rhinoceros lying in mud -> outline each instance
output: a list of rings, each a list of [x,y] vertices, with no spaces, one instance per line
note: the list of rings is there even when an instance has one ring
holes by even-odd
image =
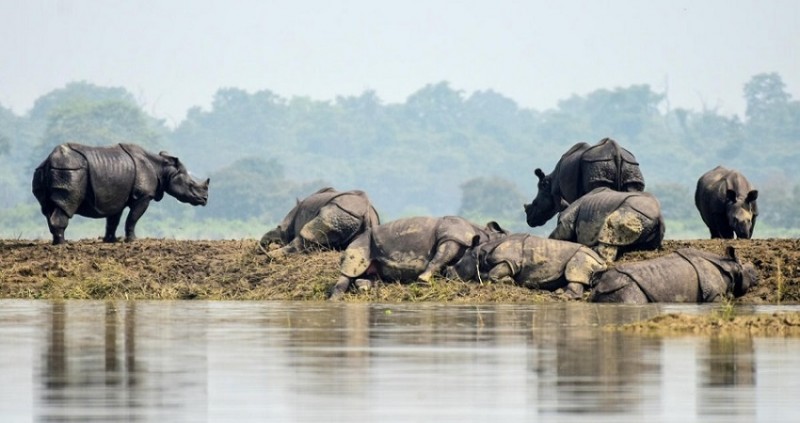
[[[341,276],[333,288],[331,294],[331,299],[337,298],[347,291],[353,281],[360,278],[378,277],[384,280],[407,282],[418,280],[427,281],[446,266],[455,263],[472,244],[475,238],[482,242],[506,236],[507,232],[492,221],[483,229],[461,217],[449,216],[439,218],[429,217],[415,217],[401,219],[374,227],[355,238],[342,254],[340,269]]]
[[[665,226],[659,202],[652,194],[641,192],[619,192],[602,186],[579,198],[559,214],[557,226],[549,237],[555,239],[575,242],[591,247],[608,261],[614,261],[622,252],[658,248],[663,240]]]
[[[259,244],[264,252],[271,242],[283,244],[282,248],[267,252],[270,257],[277,257],[296,252],[306,251],[313,246],[338,250],[344,249],[357,236],[380,223],[378,214],[364,191],[355,190],[340,192],[330,187],[319,190],[297,203],[278,226],[264,234]]]
[[[134,144],[122,144],[106,147],[94,147],[71,143],[57,146],[51,153],[35,170],[32,182],[32,190],[47,220],[54,244],[64,243],[64,231],[74,214],[94,218],[107,218],[104,242],[116,242],[115,233],[125,207],[130,208],[125,224],[125,241],[134,241],[136,223],[147,209],[151,200],[160,201],[166,192],[182,202],[194,205],[203,205],[207,204],[209,179],[201,183],[192,179],[180,161],[164,152],[153,154]]]
[[[757,202],[758,192],[739,171],[726,169],[720,165],[700,177],[698,181],[695,196],[695,203],[703,220],[709,229],[711,238],[720,238],[733,239],[735,234],[737,238],[749,239],[752,235],[758,214]]]
[[[578,198],[596,188],[605,186],[617,191],[644,191],[644,179],[634,155],[609,138],[605,138],[593,147],[584,142],[577,143],[562,156],[551,173],[546,176],[540,168],[536,168],[535,173],[539,180],[537,185],[538,191],[536,196],[530,204],[524,205],[528,226],[535,227],[543,225],[556,214]]]
[[[728,295],[741,296],[758,283],[758,273],[751,263],[742,264],[737,258],[733,247],[727,247],[726,256],[721,256],[700,250],[688,248],[679,250],[666,256],[644,261],[621,264],[603,273],[593,281],[593,290],[590,300],[596,302],[613,302],[641,304],[651,302],[687,302],[698,303],[719,301]]]
[[[606,270],[605,260],[589,248],[579,244],[570,242],[543,238],[527,234],[513,234],[506,237],[482,243],[476,239],[472,246],[456,264],[448,269],[448,277],[458,276],[462,280],[479,281],[483,280],[496,281],[509,277],[517,284],[533,289],[539,289],[553,291],[563,288],[566,294],[574,298],[580,297],[589,284],[594,273]]]

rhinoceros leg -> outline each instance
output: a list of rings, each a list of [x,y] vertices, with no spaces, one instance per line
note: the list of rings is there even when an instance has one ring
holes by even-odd
[[[440,271],[448,264],[452,262],[460,254],[464,247],[454,241],[445,241],[437,246],[437,250],[433,257],[429,262],[424,271],[418,277],[419,280],[426,282],[430,281],[434,274]]]
[[[138,221],[148,208],[150,201],[150,197],[145,197],[138,200],[130,206],[130,210],[126,219],[125,226],[125,242],[133,242],[136,238],[135,231],[135,227]]]
[[[114,215],[107,217],[106,222],[105,235],[102,242],[112,243],[117,241],[116,235],[116,231],[122,216],[122,210],[120,212]]]
[[[64,233],[69,221],[69,218],[65,212],[58,207],[54,207],[47,219],[49,230],[52,235],[52,245],[58,245],[64,243],[65,241]]]
[[[510,265],[506,262],[501,262],[491,268],[487,275],[489,280],[493,282],[499,282],[505,278],[513,278],[513,271]]]
[[[598,245],[595,250],[609,262],[616,260],[618,253],[618,247],[631,245],[635,243],[640,239],[645,228],[645,217],[636,211],[628,208],[620,208],[609,214],[606,218],[602,227],[601,227],[597,237]]]
[[[295,252],[304,250],[304,245],[303,240],[299,237],[295,237],[291,242],[283,247],[267,252],[266,255],[270,258],[275,258],[284,257],[290,254]]]
[[[343,275],[339,277],[336,283],[332,288],[331,292],[329,296],[329,300],[333,301],[338,300],[347,292],[353,279],[347,276]]]
[[[607,265],[603,259],[588,248],[582,247],[576,253],[567,263],[565,267],[564,274],[567,284],[565,291],[568,295],[574,298],[578,298],[582,296],[585,288],[589,286],[593,275],[598,272],[602,272],[607,269]]]
[[[346,246],[341,244],[349,240],[361,226],[361,220],[358,218],[344,211],[334,204],[323,207],[320,211],[319,215],[310,221],[300,230],[299,234],[306,242],[334,248],[341,248]]]

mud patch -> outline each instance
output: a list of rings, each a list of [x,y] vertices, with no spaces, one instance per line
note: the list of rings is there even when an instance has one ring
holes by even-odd
[[[719,336],[787,336],[796,337],[800,336],[800,312],[729,316],[724,316],[718,312],[706,315],[669,314],[658,316],[646,321],[621,326],[617,329],[629,332],[657,336],[680,336],[684,335]]]

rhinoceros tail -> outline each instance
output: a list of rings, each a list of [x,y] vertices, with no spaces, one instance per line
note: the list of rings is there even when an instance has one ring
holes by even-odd
[[[32,181],[32,193],[39,203],[43,214],[47,215],[51,210],[47,199],[48,195],[47,170],[47,163],[44,162],[35,169]]]

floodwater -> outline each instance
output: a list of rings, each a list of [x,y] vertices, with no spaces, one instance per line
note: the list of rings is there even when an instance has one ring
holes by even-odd
[[[60,302],[0,300],[0,421],[92,422],[121,421],[174,422],[335,422],[514,422],[518,421],[667,422],[787,422],[800,420],[800,338],[645,337],[602,328],[607,324],[628,322],[671,311],[709,313],[708,307],[594,305],[579,303],[539,305],[339,304],[295,302],[111,302],[77,301]]]

